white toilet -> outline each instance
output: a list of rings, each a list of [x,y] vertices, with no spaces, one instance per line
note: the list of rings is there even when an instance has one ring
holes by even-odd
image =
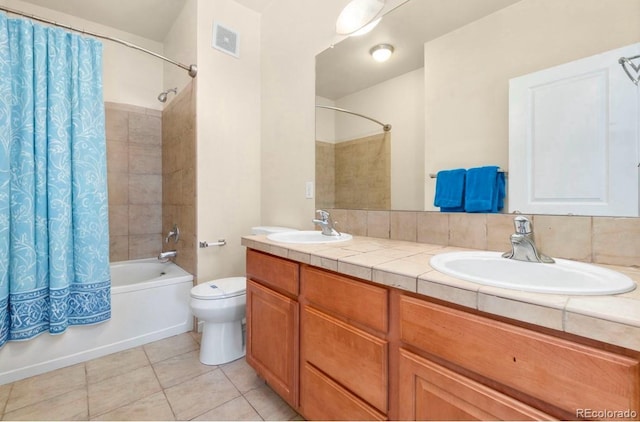
[[[245,339],[244,322],[246,307],[246,277],[231,277],[214,280],[199,284],[191,289],[190,309],[194,316],[203,322],[203,326],[200,351],[200,361],[207,365],[220,365],[240,358],[245,355]],[[281,227],[253,227],[250,234],[267,234],[280,231],[290,231],[295,229]]]

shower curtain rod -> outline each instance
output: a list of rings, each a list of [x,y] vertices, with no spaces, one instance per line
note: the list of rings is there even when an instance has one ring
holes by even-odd
[[[186,65],[173,60],[154,52],[139,46],[120,39],[81,29],[74,28],[74,27],[43,18],[3,6],[0,6],[0,10],[4,11],[8,13],[25,17],[37,21],[63,28],[72,31],[98,38],[118,43],[130,48],[138,50],[168,62],[181,68],[188,71],[189,76],[193,78],[197,75],[197,64]]]
[[[392,126],[389,124],[385,124],[377,120],[372,118],[355,112],[340,108],[336,107],[316,104],[315,107],[320,108],[328,109],[349,114],[364,118],[368,120],[372,121],[382,126],[384,131],[387,132],[391,130]]]

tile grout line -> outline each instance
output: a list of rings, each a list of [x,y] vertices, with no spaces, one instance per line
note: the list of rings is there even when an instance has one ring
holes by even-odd
[[[151,361],[148,354],[146,349],[143,344],[142,349],[143,351],[155,376],[164,398],[172,413],[174,422],[175,421],[177,421],[177,415],[170,401],[167,396],[166,391],[159,378],[153,363]]]

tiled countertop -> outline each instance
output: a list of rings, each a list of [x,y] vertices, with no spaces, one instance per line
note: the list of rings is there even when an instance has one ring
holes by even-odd
[[[265,234],[242,237],[242,245],[252,249],[392,287],[442,300],[497,315],[640,351],[640,287],[629,293],[604,296],[572,296],[524,292],[482,285],[448,276],[433,269],[429,264],[430,257],[439,253],[466,250],[461,248],[393,240],[354,236],[353,240],[331,244],[288,244],[269,241]],[[616,266],[603,266],[626,274],[640,286],[640,269]]]

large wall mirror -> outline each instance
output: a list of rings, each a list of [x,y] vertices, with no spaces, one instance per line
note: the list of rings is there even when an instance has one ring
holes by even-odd
[[[316,108],[316,200],[318,207],[407,210],[438,210],[432,206],[436,180],[429,176],[443,169],[495,165],[509,171],[509,81],[517,77],[635,43],[640,42],[640,0],[581,0],[579,6],[572,0],[410,0],[386,14],[374,31],[359,37],[350,37],[320,53],[316,58],[316,104],[332,106],[360,113],[393,126],[387,134],[375,123],[359,117],[327,109]],[[392,57],[382,64],[373,61],[368,51],[377,44],[391,44],[395,48]],[[638,89],[630,82],[630,89]]]

